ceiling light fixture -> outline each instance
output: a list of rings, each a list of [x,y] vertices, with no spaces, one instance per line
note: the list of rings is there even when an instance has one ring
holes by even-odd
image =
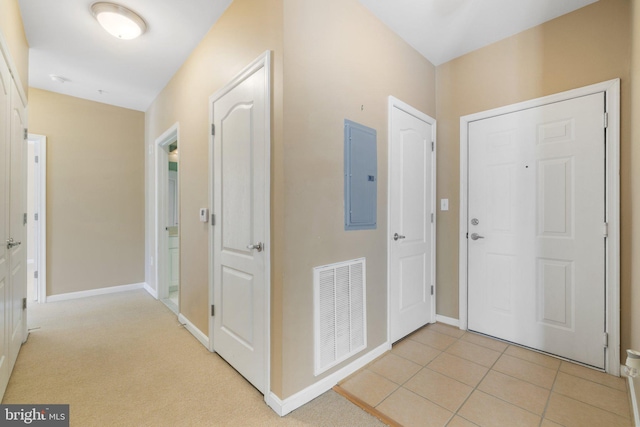
[[[63,84],[64,83],[68,81],[70,81],[64,77],[58,75],[52,74],[50,74],[49,77],[50,77],[52,81]]]
[[[103,28],[112,35],[120,39],[128,40],[136,38],[145,32],[147,27],[145,22],[139,15],[127,8],[117,4],[106,2],[98,2],[91,5],[91,10],[93,15]]]

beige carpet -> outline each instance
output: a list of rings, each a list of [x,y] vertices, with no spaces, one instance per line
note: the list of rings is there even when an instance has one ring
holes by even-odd
[[[141,290],[76,300],[29,306],[30,337],[22,348],[2,403],[49,404],[70,404],[71,426],[372,426],[383,426],[381,422],[332,391],[328,392],[281,419],[264,403],[263,396],[217,355],[210,353],[180,325],[173,312]]]

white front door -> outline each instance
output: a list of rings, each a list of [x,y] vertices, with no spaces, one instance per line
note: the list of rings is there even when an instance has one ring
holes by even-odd
[[[605,217],[605,169],[604,92],[476,121],[469,124],[468,225],[468,329],[554,354],[599,368],[605,368]]]
[[[268,64],[264,60],[212,97],[212,119],[215,129],[212,141],[213,165],[213,212],[215,216],[213,231],[213,302],[215,309],[213,320],[213,349],[264,394],[267,374],[268,302],[268,248],[270,176],[269,155],[270,150]]]
[[[26,296],[27,253],[26,246],[26,171],[25,164],[27,139],[25,134],[26,124],[26,112],[14,82],[11,86],[11,105],[10,118],[11,122],[10,175],[10,223],[9,227],[10,237],[15,241],[14,245],[10,250],[10,287],[9,291],[10,305],[9,314],[10,336],[9,351],[11,365],[14,364],[25,336],[25,330],[23,300]]]
[[[392,99],[390,108],[389,209],[389,294],[390,342],[395,342],[424,325],[435,320],[433,288],[435,284],[435,237],[434,228],[435,202],[434,153],[432,143],[435,133],[435,120],[397,101]]]

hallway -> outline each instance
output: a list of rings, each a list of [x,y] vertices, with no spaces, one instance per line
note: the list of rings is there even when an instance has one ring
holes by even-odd
[[[28,310],[30,336],[22,348],[2,404],[70,404],[70,426],[281,426],[320,425],[349,426],[383,426],[380,422],[332,391],[327,393],[285,417],[281,418],[264,403],[263,396],[217,355],[209,352],[180,325],[175,316],[165,305],[149,296],[144,290],[133,291],[53,303],[31,305]]]

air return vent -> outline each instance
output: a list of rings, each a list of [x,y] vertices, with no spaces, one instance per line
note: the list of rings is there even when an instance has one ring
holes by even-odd
[[[314,314],[315,372],[316,376],[336,365],[362,350],[366,347],[366,267],[365,258],[329,265],[314,268]]]

